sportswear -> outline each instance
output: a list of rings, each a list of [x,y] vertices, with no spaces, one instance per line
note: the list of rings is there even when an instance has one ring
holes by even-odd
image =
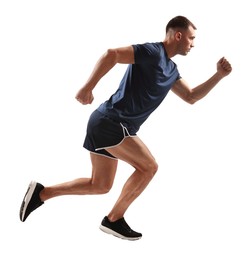
[[[44,204],[43,200],[42,202],[39,195],[42,189],[43,191],[44,187],[42,184],[41,184],[34,181],[31,181],[29,185],[25,195],[22,202],[19,213],[20,219],[23,223],[24,222],[31,212],[38,208],[39,207]]]
[[[129,65],[124,75],[116,92],[106,101],[97,108],[100,112],[117,121],[120,122],[128,128],[131,128],[132,132],[137,132],[142,124],[161,103],[173,85],[180,77],[176,64],[170,59],[169,59],[164,46],[162,42],[158,42],[154,43],[148,43],[132,45],[134,50],[134,64]]]
[[[108,217],[106,216],[105,216],[101,223],[100,228],[105,233],[113,235],[122,239],[133,240],[137,240],[141,238],[142,236],[142,234],[135,231],[130,228],[123,217],[113,222],[109,221]]]

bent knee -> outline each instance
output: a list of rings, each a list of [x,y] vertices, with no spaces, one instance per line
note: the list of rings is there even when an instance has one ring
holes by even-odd
[[[111,190],[112,186],[110,185],[102,185],[104,186],[100,185],[102,186],[98,186],[96,190],[96,193],[99,194],[105,194],[109,192]]]
[[[150,164],[149,167],[151,174],[154,176],[158,170],[158,165],[156,161],[152,161],[154,162]]]
[[[148,162],[144,163],[140,169],[140,171],[141,171],[149,178],[153,178],[156,173],[158,170],[158,165],[156,161],[154,160],[150,160],[152,161],[146,161]]]
[[[108,183],[99,183],[93,182],[92,184],[92,188],[93,194],[104,194],[108,193],[111,189],[112,188],[112,184]]]
[[[97,189],[95,194],[107,194],[110,190],[110,188],[104,187],[100,187],[102,188]]]

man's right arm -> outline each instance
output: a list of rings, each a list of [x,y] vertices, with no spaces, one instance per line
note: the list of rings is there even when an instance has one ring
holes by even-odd
[[[127,46],[129,47],[124,47],[113,49],[108,49],[100,58],[96,64],[90,76],[87,81],[84,85],[78,92],[76,96],[76,98],[80,103],[85,104],[91,104],[93,100],[93,98],[92,91],[101,78],[113,68],[117,63],[124,64],[133,64],[134,62],[134,50],[132,46]]]

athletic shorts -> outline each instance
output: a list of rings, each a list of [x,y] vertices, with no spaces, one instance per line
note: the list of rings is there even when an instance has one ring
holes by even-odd
[[[136,132],[129,127],[126,123],[118,122],[110,118],[97,110],[95,110],[91,115],[89,119],[87,127],[87,131],[83,146],[85,148],[91,152],[95,153],[112,158],[116,158],[104,149],[114,147],[120,144],[126,137],[131,136],[136,136]]]

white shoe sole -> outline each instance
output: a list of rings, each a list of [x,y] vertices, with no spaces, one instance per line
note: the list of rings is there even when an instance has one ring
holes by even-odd
[[[138,240],[142,237],[126,237],[116,232],[111,229],[108,228],[102,225],[101,224],[99,228],[101,228],[99,229],[106,233],[122,239],[133,241],[136,240]]]
[[[21,221],[23,221],[26,211],[27,207],[28,206],[30,201],[36,187],[37,183],[38,182],[32,181],[31,181],[29,185],[28,189],[23,200],[23,206],[21,218]]]

